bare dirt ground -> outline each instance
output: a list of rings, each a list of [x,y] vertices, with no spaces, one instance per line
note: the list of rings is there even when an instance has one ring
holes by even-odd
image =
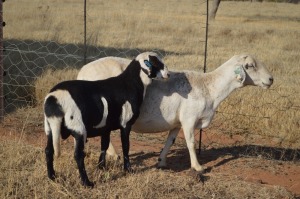
[[[198,158],[201,164],[206,167],[206,171],[205,175],[209,181],[209,176],[220,174],[224,176],[224,181],[228,177],[234,177],[240,180],[265,186],[278,186],[283,187],[294,194],[296,198],[300,197],[300,174],[299,153],[292,153],[288,150],[283,153],[278,153],[274,152],[278,148],[272,147],[260,147],[252,145],[242,145],[217,148],[209,147],[202,151]],[[146,135],[137,135],[133,132],[131,141],[130,156],[132,165],[142,165],[147,169],[155,168],[160,151],[163,146],[163,142],[155,142],[152,136],[149,140]],[[190,163],[188,150],[185,146],[182,131],[177,140],[180,144],[176,144],[172,147],[167,159],[169,170],[176,172],[180,175],[196,175],[190,168]],[[41,129],[35,133],[19,133],[17,137],[16,133],[6,128],[0,127],[0,139],[4,140],[11,139],[16,141],[19,139],[25,140],[28,144],[44,148],[46,141],[46,137],[44,133]],[[100,150],[100,138],[93,138],[88,141],[87,153],[94,150]],[[121,153],[121,145],[119,135],[114,133],[111,139],[120,155]],[[71,137],[62,142],[62,147],[73,147],[73,140]],[[224,136],[223,140],[225,145],[231,142],[238,141],[238,137],[229,138]],[[166,138],[165,134],[155,134],[163,141],[162,136]],[[204,134],[203,141],[204,144],[208,142],[207,138]],[[273,150],[272,154],[267,153]],[[252,149],[256,153],[251,153]],[[210,137],[210,141],[214,138]]]

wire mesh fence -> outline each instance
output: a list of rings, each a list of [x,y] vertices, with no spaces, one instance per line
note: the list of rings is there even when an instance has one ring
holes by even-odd
[[[129,2],[105,3],[103,2],[94,9],[96,2],[92,1],[88,2],[86,14],[85,13],[83,3],[78,1],[74,3],[76,8],[73,12],[78,12],[75,16],[78,23],[70,24],[73,20],[72,15],[62,24],[62,18],[58,17],[58,20],[51,19],[54,14],[58,14],[66,13],[69,8],[74,7],[73,3],[61,3],[62,7],[58,9],[58,3],[50,1],[48,5],[19,5],[35,10],[35,12],[30,20],[37,17],[36,21],[25,26],[23,28],[28,30],[37,29],[37,34],[42,34],[38,28],[43,29],[47,29],[49,36],[43,36],[39,38],[24,36],[21,34],[14,37],[10,35],[10,31],[13,31],[14,21],[10,16],[5,19],[8,25],[5,30],[4,43],[5,50],[4,57],[4,62],[5,112],[8,113],[21,105],[34,105],[35,97],[33,92],[34,82],[39,77],[48,69],[56,70],[66,68],[80,68],[87,62],[103,57],[108,56],[132,57],[145,50],[157,51],[162,57],[175,55],[188,54],[185,52],[165,50],[161,42],[166,40],[166,34],[170,31],[167,23],[174,19],[171,10],[167,11],[161,8],[161,16],[156,16],[160,2],[145,3],[141,2],[135,5],[137,10],[141,10],[140,14],[131,14],[130,11],[131,6]],[[200,17],[205,14],[205,9],[201,10],[203,2],[198,3],[199,10],[196,10],[198,17],[194,20],[202,23]],[[203,60],[204,49],[202,44],[194,50]],[[205,24],[196,24],[194,28],[198,28],[200,32],[205,30]],[[105,12],[101,16],[101,20],[97,14],[98,8]],[[103,34],[108,35],[109,42],[101,39]],[[186,21],[177,21],[175,26],[181,26]],[[198,32],[199,39],[203,42],[205,36]],[[73,42],[66,41],[68,36],[76,38]],[[152,16],[152,11],[155,11],[154,17],[147,21],[148,16]],[[77,27],[75,31],[68,31],[73,25]],[[87,29],[87,34],[83,35],[84,27]],[[185,30],[175,28],[172,32]],[[142,23],[146,23],[149,25],[144,28]],[[86,24],[83,22],[85,14],[86,16]],[[168,3],[176,3],[174,0]],[[119,8],[122,10],[115,12]],[[157,26],[160,22],[162,26]],[[159,29],[155,34],[155,29]],[[170,43],[174,41],[168,39]],[[20,17],[12,15],[11,17]],[[9,2],[6,4],[14,4]],[[153,43],[161,43],[158,45]]]
[[[206,1],[180,1],[170,0],[162,2],[158,1],[87,1],[85,14],[83,1],[68,1],[60,2],[54,1],[31,3],[24,1],[18,2],[18,6],[14,7],[16,3],[7,1],[3,4],[5,25],[3,42],[4,48],[4,75],[2,84],[4,88],[4,111],[7,117],[16,117],[25,116],[17,111],[23,108],[34,110],[36,116],[27,117],[27,125],[41,128],[43,121],[41,107],[38,102],[42,101],[45,94],[56,82],[68,79],[75,78],[78,71],[84,64],[105,56],[114,56],[131,58],[144,51],[155,51],[163,58],[171,70],[194,70],[203,71],[206,23]],[[268,91],[256,90],[252,91],[253,88],[247,88],[229,97],[220,107],[212,124],[204,133],[203,148],[235,146],[234,150],[241,150],[240,145],[246,143],[248,147],[243,148],[246,154],[258,154],[251,151],[268,151],[267,148],[253,147],[253,144],[270,144],[278,149],[288,147],[298,142],[299,120],[299,92],[294,90],[282,92],[284,88],[279,85]],[[213,41],[209,48],[208,63],[208,72],[212,70],[226,61],[230,53],[223,49],[222,56],[214,56],[214,50],[209,50],[216,45]],[[212,23],[208,26],[219,31],[210,35],[209,40],[217,40],[218,34],[229,35],[233,31],[216,23]],[[291,118],[283,125],[278,122],[283,115]],[[154,139],[164,142],[166,136],[156,137]],[[294,150],[292,157],[299,158],[299,152]],[[288,134],[289,130],[295,133],[293,138]],[[199,132],[195,134],[198,142]],[[184,145],[184,139],[178,142]],[[281,144],[288,140],[286,146]],[[230,42],[228,37],[225,42]],[[148,135],[149,140],[153,135]],[[235,52],[241,50],[235,48]]]

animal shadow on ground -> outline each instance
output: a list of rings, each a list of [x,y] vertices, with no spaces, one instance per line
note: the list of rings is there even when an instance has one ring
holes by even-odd
[[[198,158],[202,165],[218,159],[225,156],[231,156],[223,160],[210,167],[206,168],[205,172],[207,173],[210,172],[213,167],[218,167],[238,158],[243,157],[258,157],[269,160],[288,161],[295,162],[299,162],[300,158],[300,149],[295,149],[285,148],[264,146],[252,145],[243,145],[239,146],[233,146],[217,148],[212,148],[207,150],[201,151],[201,155],[198,154]],[[169,169],[176,172],[179,172],[190,169],[190,161],[189,154],[187,148],[183,148],[177,149],[170,150],[167,160],[168,168]],[[131,155],[132,164],[140,165],[144,165],[147,160],[151,158],[159,157],[159,152],[154,152],[148,153],[140,152]],[[148,166],[144,167],[141,171],[147,170],[152,168],[156,168],[157,162]]]

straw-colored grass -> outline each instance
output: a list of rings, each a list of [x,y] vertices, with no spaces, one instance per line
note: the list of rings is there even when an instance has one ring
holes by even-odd
[[[44,154],[40,147],[26,144],[23,139],[16,137],[15,141],[5,141],[1,140],[0,150],[1,158],[6,161],[0,161],[0,185],[1,189],[0,198],[140,198],[226,198],[293,198],[292,194],[281,187],[277,186],[267,186],[244,181],[234,176],[224,175],[220,173],[212,174],[205,184],[199,183],[197,180],[186,173],[180,173],[169,170],[158,170],[141,163],[137,166],[134,164],[135,174],[125,174],[122,169],[122,164],[108,161],[108,169],[104,171],[96,169],[99,154],[94,151],[86,157],[86,168],[91,180],[96,183],[94,189],[88,189],[81,186],[77,170],[76,164],[72,156],[73,150],[64,144],[64,150],[61,157],[55,160],[55,166],[57,173],[57,180],[53,182],[47,178]]]
[[[215,21],[210,22],[209,29],[207,71],[212,71],[235,54],[246,53],[252,54],[265,63],[274,75],[275,83],[268,91],[255,87],[250,87],[234,92],[221,106],[207,134],[218,131],[228,134],[240,134],[245,137],[249,134],[256,134],[268,138],[276,137],[277,145],[299,148],[300,134],[300,72],[299,68],[300,58],[300,20],[299,5],[282,3],[230,2],[222,1]],[[17,137],[16,142],[0,141],[0,180],[0,198],[172,198],[293,198],[290,194],[281,188],[264,186],[245,182],[232,176],[213,174],[204,186],[191,178],[171,171],[162,171],[137,167],[138,173],[124,176],[120,165],[115,165],[107,171],[99,171],[95,169],[98,155],[91,155],[86,161],[88,174],[92,180],[98,182],[93,190],[81,188],[71,149],[64,150],[62,157],[55,163],[59,176],[56,184],[47,179],[43,150],[39,147],[33,147],[23,143],[21,138]],[[107,1],[89,0],[87,6],[87,33],[88,45],[100,48],[99,55],[117,55],[130,58],[140,52],[148,50],[156,50],[162,55],[170,70],[180,69],[203,70],[205,3],[198,1],[157,0],[149,1],[138,0],[134,1]],[[7,24],[4,29],[4,39],[10,41],[18,40],[25,41],[39,41],[46,46],[53,41],[61,45],[72,44],[76,47],[83,43],[83,0],[50,0],[46,2],[41,0],[19,0],[4,2],[4,19]],[[71,66],[63,70],[46,70],[46,66],[41,66],[43,73],[34,83],[34,92],[30,93],[38,105],[33,109],[23,109],[9,115],[3,125],[20,132],[36,133],[30,130],[42,131],[43,115],[41,105],[46,94],[52,86],[61,81],[75,78],[78,71],[78,66]],[[33,60],[23,60],[28,62]]]

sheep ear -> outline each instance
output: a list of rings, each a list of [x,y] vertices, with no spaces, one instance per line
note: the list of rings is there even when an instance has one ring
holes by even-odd
[[[238,68],[234,70],[236,77],[236,79],[242,83],[244,82],[246,78],[246,74],[244,70],[243,66],[239,66]]]
[[[254,68],[256,67],[256,63],[254,59],[250,56],[248,56],[244,57],[245,61],[244,59],[244,64],[243,64],[245,69],[247,69],[251,67],[255,67]]]

